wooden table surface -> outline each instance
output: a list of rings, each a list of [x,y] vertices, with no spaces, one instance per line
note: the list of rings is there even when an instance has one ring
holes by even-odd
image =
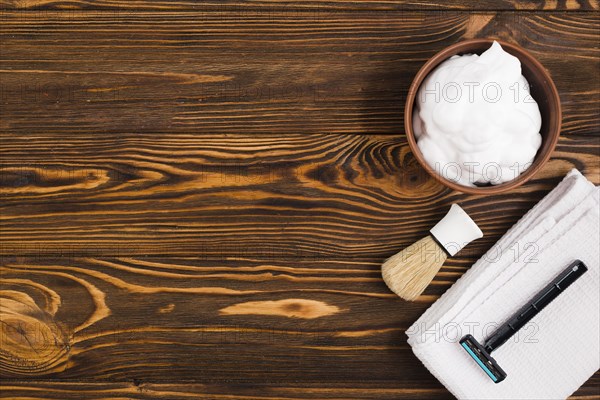
[[[1,0],[0,82],[1,330],[0,372],[3,398],[99,399],[104,398],[310,399],[314,398],[447,399],[452,395],[417,361],[406,342],[405,330],[570,169],[576,168],[600,185],[600,15],[597,0],[366,1],[314,0],[296,3],[283,0],[221,1],[164,0],[112,1]],[[459,194],[438,184],[418,166],[403,135],[403,105],[412,78],[427,59],[448,45],[473,37],[493,37],[521,45],[541,61],[557,83],[564,109],[562,135],[550,162],[528,184],[509,193],[486,197]],[[424,235],[453,202],[460,202],[486,234],[444,265],[424,295],[412,304],[390,293],[380,278],[381,261]],[[597,372],[575,395],[579,399],[600,398],[600,377]]]

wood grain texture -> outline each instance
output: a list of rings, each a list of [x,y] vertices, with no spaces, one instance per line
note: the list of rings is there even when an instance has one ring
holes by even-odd
[[[413,77],[426,60],[449,44],[471,37],[496,37],[522,45],[543,63],[556,81],[564,108],[563,135],[577,134],[592,135],[600,130],[600,118],[597,106],[600,96],[600,51],[598,44],[600,14],[596,12],[545,13],[401,12],[338,12],[323,17],[308,11],[292,15],[271,10],[250,15],[200,12],[173,13],[139,12],[116,14],[111,11],[85,12],[4,12],[0,30],[2,118],[0,128],[22,134],[54,133],[59,135],[87,133],[160,132],[197,134],[224,133],[314,133],[400,134],[403,130],[404,100]]]
[[[140,0],[133,2],[110,1],[106,0],[92,1],[75,0],[69,1],[43,0],[0,0],[0,10],[62,10],[66,11],[77,10],[109,10],[118,11],[123,13],[143,10],[164,11],[187,11],[224,12],[229,13],[233,11],[248,13],[263,12],[270,9],[279,11],[284,10],[289,13],[300,11],[323,12],[331,13],[341,10],[358,10],[413,11],[425,10],[429,11],[440,10],[510,10],[533,11],[598,10],[600,6],[597,0],[453,0],[439,1],[393,0],[382,1],[374,0],[311,0],[300,2],[294,2],[283,0],[275,0],[271,1],[261,0],[244,1],[236,0],[209,1],[195,2],[191,0]]]
[[[414,358],[403,333],[419,315],[465,271],[464,267],[446,265],[440,272],[424,296],[414,303],[403,302],[389,292],[379,277],[379,263],[339,261],[227,260],[212,262],[196,258],[58,258],[2,257],[1,315],[2,319],[0,366],[4,384],[2,395],[49,396],[41,387],[49,386],[50,398],[87,394],[91,395],[159,396],[172,391],[172,398],[201,393],[225,393],[234,397],[245,392],[252,398],[312,398],[341,398],[449,398],[438,383],[428,379],[426,386],[421,380],[428,373]],[[244,304],[273,301],[286,304],[277,315],[249,315],[234,308]],[[596,393],[599,375],[595,376],[579,393],[586,398]],[[311,309],[317,301],[327,312],[315,315]],[[36,381],[55,378],[67,379],[64,383]],[[294,387],[304,387],[303,394],[295,393]],[[29,385],[23,385],[27,377],[35,380]],[[224,382],[235,387],[220,387]]]
[[[87,399],[104,399],[109,398],[186,400],[192,398],[217,400],[224,399],[249,399],[268,400],[275,399],[288,400],[311,399],[337,400],[342,399],[413,400],[447,400],[452,398],[442,388],[412,389],[397,387],[398,382],[384,382],[390,388],[384,389],[366,384],[357,383],[343,387],[320,387],[308,384],[283,387],[271,386],[227,385],[229,386],[190,384],[160,384],[140,382],[82,383],[65,383],[47,381],[43,382],[26,382],[12,383],[3,388],[7,396],[16,399],[36,400],[41,399],[58,399],[63,400],[80,399],[82,395]],[[598,399],[597,382],[590,382],[591,388],[582,388],[572,396],[569,400],[587,400]],[[258,390],[262,395],[255,395]]]
[[[540,199],[572,168],[577,167],[596,183],[600,183],[600,143],[594,136],[563,136],[553,158],[539,175],[527,185],[507,194],[480,198],[453,192],[433,180],[416,162],[403,136],[334,135],[240,135],[184,136],[169,134],[127,134],[106,137],[88,134],[56,141],[56,135],[3,135],[0,194],[2,227],[0,254],[113,256],[122,254],[198,256],[220,259],[226,256],[289,258],[351,258],[382,259],[423,236],[445,213],[450,203],[459,201],[484,231],[486,237],[470,246],[472,254],[481,255],[527,210]]]
[[[442,388],[412,389],[398,387],[398,382],[386,382],[389,388],[385,389],[372,385],[366,385],[354,384],[350,387],[337,387],[333,386],[321,387],[307,384],[282,387],[275,385],[221,385],[147,383],[146,382],[128,382],[100,383],[95,382],[87,383],[25,382],[6,385],[3,390],[7,397],[18,400],[51,399],[64,400],[81,399],[83,395],[87,399],[166,399],[170,400],[207,399],[214,400],[227,399],[288,400],[311,399],[366,399],[399,400],[433,400],[448,399],[448,395]],[[593,398],[584,395],[573,399],[588,399]]]
[[[0,0],[0,397],[8,399],[450,399],[450,394],[415,358],[406,342],[405,331],[486,250],[574,166],[594,182],[600,185],[600,66],[598,2],[594,0],[370,1],[212,1],[199,3],[186,0],[98,1]],[[469,196],[447,190],[429,178],[412,157],[403,135],[402,110],[410,81],[425,60],[447,45],[471,37],[496,37],[523,45],[549,69],[560,92],[564,109],[563,134],[551,161],[530,183],[508,194],[490,197]],[[413,303],[405,303],[389,292],[380,277],[379,266],[385,258],[420,237],[457,201],[473,216],[486,235],[445,264],[423,296]],[[600,373],[595,374],[572,399],[600,398]]]
[[[409,368],[415,361],[408,355],[410,349],[402,338],[403,331],[462,270],[448,267],[422,302],[406,305],[388,291],[379,277],[378,263],[317,261],[227,260],[212,262],[197,258],[163,259],[148,258],[86,259],[3,257],[2,261],[3,349],[0,359],[3,375],[16,377],[85,378],[92,372],[95,379],[124,380],[136,375],[152,381],[169,381],[174,375],[179,380],[240,380],[266,384],[275,382],[337,380],[344,382],[360,381],[368,369],[378,379],[416,380],[423,368]],[[279,312],[260,316],[248,314],[246,309],[266,302],[277,302]],[[143,362],[120,359],[119,354],[142,354]]]

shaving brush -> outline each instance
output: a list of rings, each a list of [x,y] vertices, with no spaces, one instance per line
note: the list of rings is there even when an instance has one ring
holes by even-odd
[[[447,258],[454,255],[470,242],[483,236],[482,232],[475,223],[459,205],[453,204],[446,216],[431,229],[429,235],[409,246],[400,252],[387,259],[382,266],[382,276],[386,284],[392,291],[405,300],[410,301],[415,300],[431,282]]]

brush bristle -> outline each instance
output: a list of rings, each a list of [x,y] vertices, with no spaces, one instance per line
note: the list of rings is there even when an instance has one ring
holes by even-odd
[[[411,301],[417,298],[425,289],[429,285],[447,257],[447,253],[444,250],[430,235],[413,244],[386,260],[382,266],[382,275],[385,282],[392,291],[405,300]]]

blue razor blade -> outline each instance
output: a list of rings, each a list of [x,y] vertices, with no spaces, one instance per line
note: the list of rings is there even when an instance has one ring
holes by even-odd
[[[465,342],[461,343],[461,344],[469,354],[477,363],[489,376],[496,384],[498,380],[498,379],[489,369],[475,354],[468,346]]]

